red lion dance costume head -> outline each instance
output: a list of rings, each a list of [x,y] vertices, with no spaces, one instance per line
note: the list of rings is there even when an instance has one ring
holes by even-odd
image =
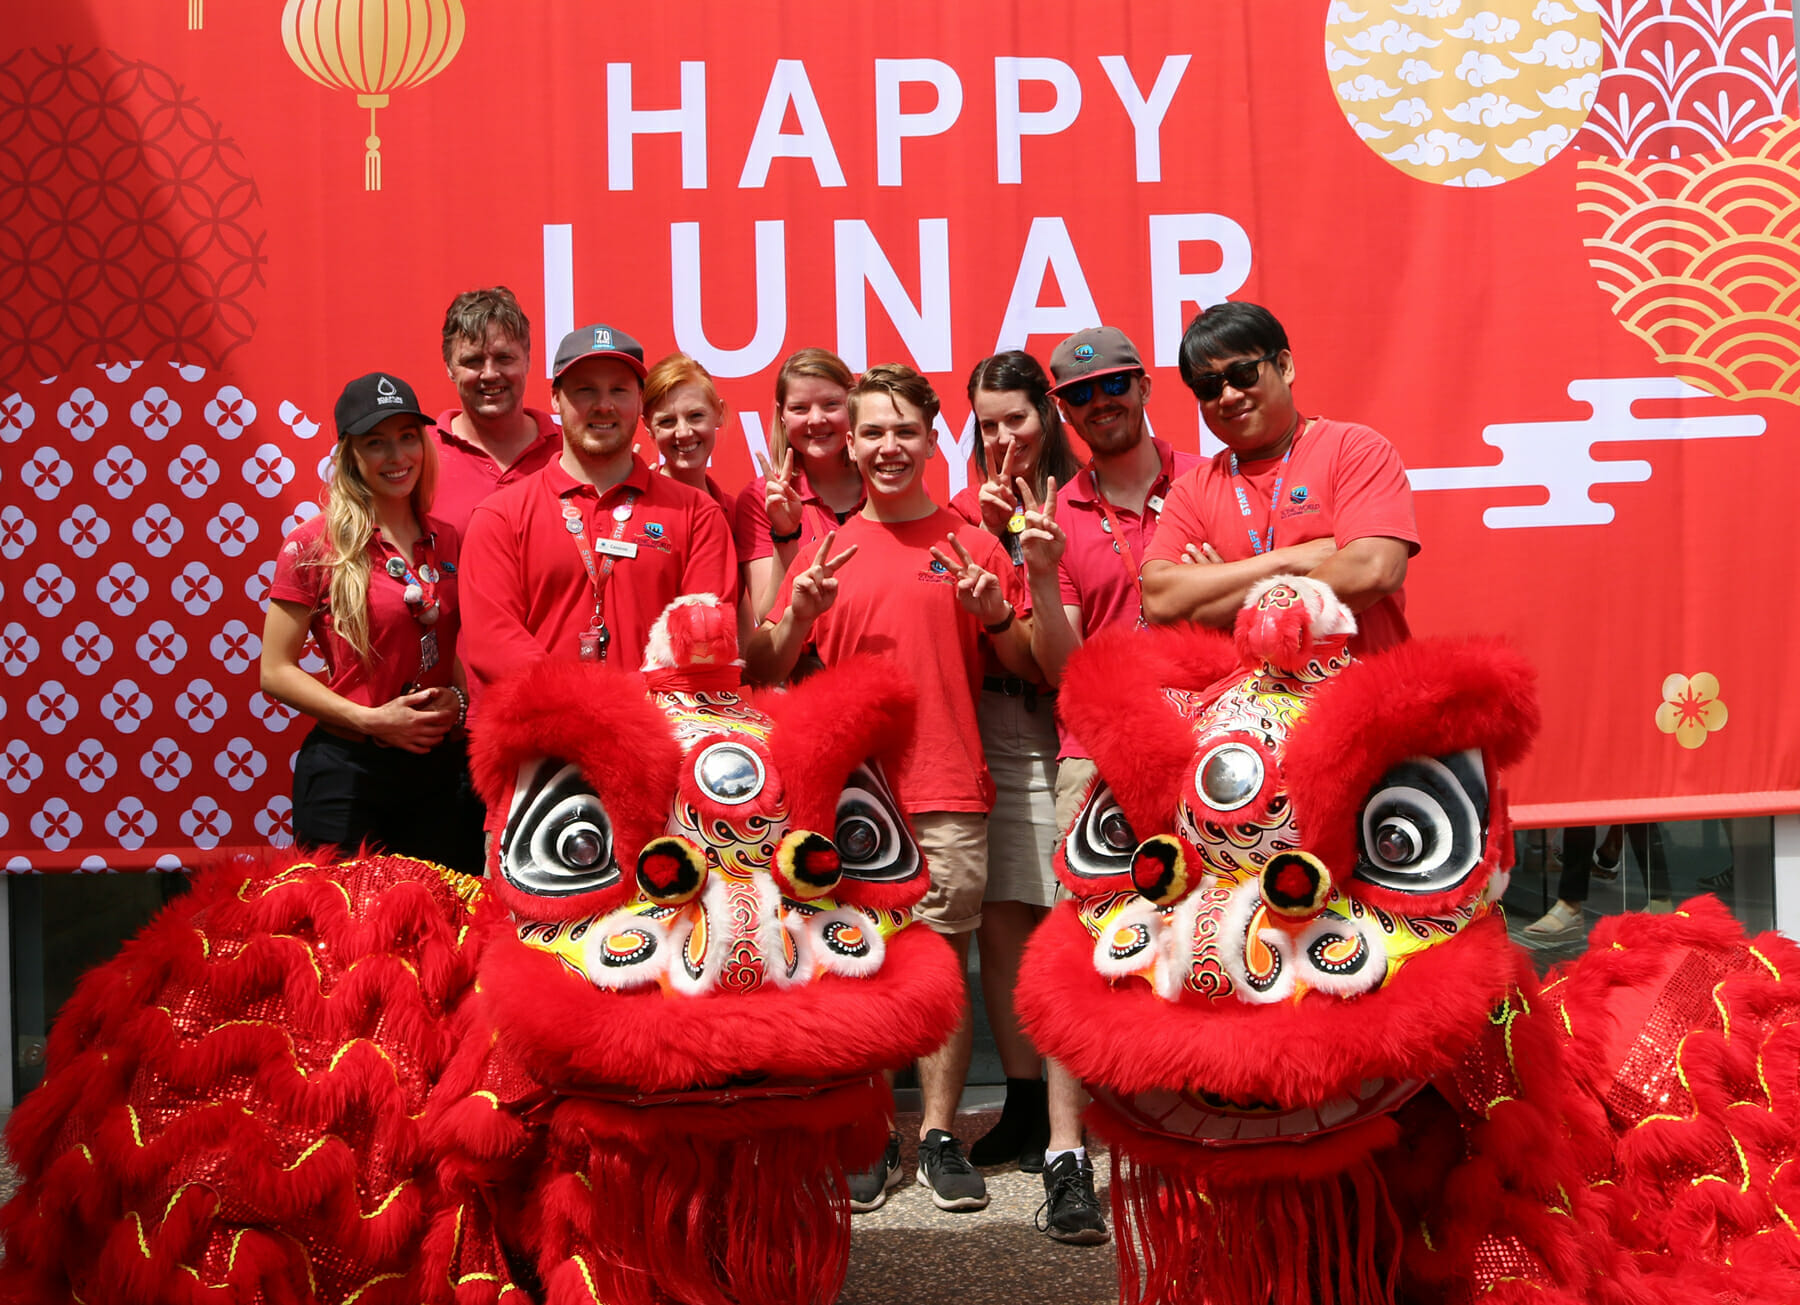
[[[1282,577],[1253,591],[1232,639],[1190,627],[1100,636],[1069,662],[1060,711],[1097,762],[1100,777],[1066,838],[1057,869],[1073,895],[1037,933],[1020,976],[1019,1009],[1035,1039],[1093,1090],[1089,1122],[1110,1143],[1123,1301],[1231,1305],[1800,1301],[1800,1025],[1800,950],[1774,934],[1748,943],[1716,901],[1698,900],[1672,917],[1629,917],[1597,927],[1586,959],[1541,984],[1498,913],[1512,858],[1499,774],[1522,754],[1537,724],[1531,673],[1518,657],[1493,642],[1422,640],[1358,661],[1344,650],[1354,619],[1321,584]]]
[[[927,880],[917,847],[873,758],[907,729],[911,702],[879,663],[821,673],[790,693],[752,700],[740,695],[732,614],[707,598],[679,600],[658,625],[644,674],[546,661],[485,699],[473,765],[489,810],[506,813],[484,882],[395,856],[216,870],[80,987],[52,1034],[50,1078],[17,1109],[8,1135],[25,1182],[0,1219],[8,1241],[0,1297],[23,1302],[549,1302],[553,1305],[818,1305],[836,1298],[848,1259],[849,1210],[843,1173],[870,1164],[884,1149],[891,1103],[880,1074],[938,1046],[960,1018],[961,980],[947,947],[927,930],[906,927]]]

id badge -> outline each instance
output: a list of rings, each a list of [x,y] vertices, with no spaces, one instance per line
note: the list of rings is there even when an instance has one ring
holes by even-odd
[[[436,629],[426,630],[420,640],[420,672],[421,676],[435,666],[439,660],[439,647]]]
[[[603,625],[597,628],[583,631],[579,633],[579,658],[585,662],[601,662],[605,660],[607,650],[611,637],[606,627]]]
[[[634,543],[628,541],[609,539],[599,539],[595,541],[595,551],[601,554],[628,559],[635,558],[639,547]]]

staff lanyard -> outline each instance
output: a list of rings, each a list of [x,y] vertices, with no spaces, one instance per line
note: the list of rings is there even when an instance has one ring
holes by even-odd
[[[1283,456],[1271,496],[1266,534],[1260,537],[1254,528],[1246,527],[1254,554],[1259,555],[1272,550],[1278,508],[1288,463],[1304,429],[1297,418],[1297,429]],[[1237,483],[1239,476],[1239,460],[1235,450],[1230,457],[1230,469],[1234,490],[1242,517],[1252,519],[1252,511],[1244,487]]]
[[[588,542],[585,522],[578,502],[571,498],[563,500],[561,506],[566,528],[572,537],[593,589],[595,604],[591,630],[598,638],[598,655],[602,660],[611,637],[604,622],[604,591],[617,562],[618,553],[603,548],[604,560],[597,563],[594,550]],[[638,491],[627,490],[621,501],[612,510],[615,526],[610,539],[615,545],[621,539],[632,515]]]
[[[381,569],[403,587],[403,600],[413,617],[424,630],[419,640],[420,662],[416,677],[403,686],[402,693],[411,693],[426,673],[438,664],[440,653],[435,625],[440,616],[436,587],[442,575],[435,554],[435,532],[426,532],[417,547],[424,555],[416,570],[397,550],[384,561]]]
[[[1103,516],[1105,532],[1112,538],[1114,552],[1120,556],[1129,580],[1138,599],[1139,613],[1137,625],[1141,628],[1145,625],[1142,609],[1142,592],[1141,581],[1134,555],[1121,523],[1114,513],[1112,506],[1101,490],[1097,474],[1090,465],[1088,473],[1093,494]],[[1156,493],[1154,484],[1147,498],[1143,516],[1146,523],[1156,523],[1163,506],[1163,498]],[[1160,473],[1155,485],[1160,485],[1163,479]]]

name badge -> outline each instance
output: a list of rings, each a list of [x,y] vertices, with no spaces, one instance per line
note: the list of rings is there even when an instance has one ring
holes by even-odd
[[[1164,499],[1160,496],[1152,494],[1148,498],[1147,505],[1151,511],[1160,514],[1164,507]]]
[[[635,543],[626,541],[609,539],[597,539],[594,545],[596,552],[611,556],[628,559],[637,557],[638,547]]]

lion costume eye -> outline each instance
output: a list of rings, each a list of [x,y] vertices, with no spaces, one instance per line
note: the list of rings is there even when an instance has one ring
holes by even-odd
[[[833,837],[843,878],[868,882],[890,882],[906,880],[919,871],[920,853],[886,782],[872,766],[864,764],[851,773],[838,800]]]
[[[615,856],[612,826],[604,807],[577,766],[556,761],[544,761],[529,776],[522,773],[503,838],[498,862],[506,879],[521,890],[540,896],[568,896],[618,884],[622,875]]]
[[[1129,873],[1140,839],[1108,786],[1101,780],[1095,786],[1068,834],[1065,846],[1065,859],[1070,872],[1083,878],[1097,878]]]
[[[1378,887],[1404,893],[1423,894],[1443,892],[1459,886],[1480,863],[1485,845],[1488,797],[1481,753],[1476,749],[1440,758],[1413,757],[1391,768],[1374,789],[1361,811],[1357,878]]]

